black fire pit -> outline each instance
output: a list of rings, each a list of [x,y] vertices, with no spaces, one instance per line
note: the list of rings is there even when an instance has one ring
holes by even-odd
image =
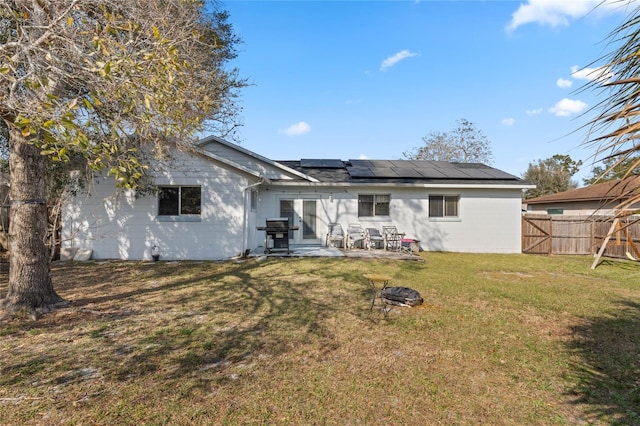
[[[423,303],[423,299],[418,291],[405,287],[386,287],[380,291],[380,296],[384,303],[402,306],[416,306]]]
[[[289,225],[289,219],[285,217],[286,218],[270,218],[266,219],[266,226],[260,226],[255,229],[261,231],[265,231],[265,253],[271,253],[277,251],[283,251],[290,254],[289,241],[289,231],[298,230],[298,226]]]

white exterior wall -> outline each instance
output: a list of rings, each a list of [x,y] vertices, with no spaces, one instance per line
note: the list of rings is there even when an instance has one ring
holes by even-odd
[[[255,229],[255,213],[248,213],[250,198],[243,189],[258,180],[253,177],[249,178],[228,167],[200,156],[182,154],[161,170],[157,170],[156,181],[157,185],[201,185],[201,213],[199,221],[188,221],[180,217],[157,217],[157,196],[149,195],[138,199],[130,192],[122,192],[116,196],[113,178],[103,178],[89,187],[90,195],[81,194],[65,205],[63,216],[63,248],[92,249],[92,259],[119,259],[134,260],[151,259],[151,248],[157,244],[162,260],[197,260],[230,258],[241,254],[243,250],[243,238],[255,239],[252,231],[246,238],[243,234],[244,229]]]
[[[330,188],[326,187],[284,187],[271,186],[260,191],[260,208],[257,220],[259,224],[263,224],[266,218],[279,216],[279,202],[280,198],[309,199],[317,199],[318,238],[324,243],[328,223],[335,222],[339,223],[346,229],[349,223],[359,223],[364,227],[375,227],[381,230],[382,226],[394,225],[408,237],[420,240],[421,248],[428,251],[473,252],[488,253],[521,253],[521,224],[522,190],[518,188],[497,189],[413,188],[391,187],[387,188],[357,187]],[[390,216],[381,218],[358,218],[358,194],[391,194]],[[458,218],[428,218],[428,201],[429,195],[456,195],[460,197]],[[254,244],[261,247],[264,243],[264,232],[257,232]]]

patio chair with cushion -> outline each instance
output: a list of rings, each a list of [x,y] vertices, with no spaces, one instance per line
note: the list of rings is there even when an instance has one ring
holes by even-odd
[[[341,224],[337,223],[330,223],[328,226],[328,230],[326,238],[326,247],[345,247],[345,234]]]
[[[356,247],[356,246],[360,246],[360,248],[364,248],[364,240],[365,242],[364,230],[360,224],[349,224],[347,229],[346,246],[347,249],[352,249]]]
[[[377,228],[365,228],[365,247],[369,250],[376,248],[384,248],[384,237]]]
[[[384,249],[394,251],[400,251],[402,248],[402,239],[405,234],[398,231],[396,226],[383,226]]]

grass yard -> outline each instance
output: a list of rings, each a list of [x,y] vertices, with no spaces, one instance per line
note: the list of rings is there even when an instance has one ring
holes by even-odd
[[[513,425],[640,424],[640,263],[604,260],[596,270],[590,270],[592,257],[557,257],[424,253],[425,262],[334,258],[248,260],[244,262],[152,262],[58,263],[52,268],[57,292],[73,304],[35,322],[20,317],[0,324],[0,425],[84,424],[89,425],[249,425]],[[370,312],[366,272],[392,276],[391,285],[410,287],[420,292],[426,303],[416,308],[394,307],[387,320],[377,308]],[[6,295],[6,272],[1,277],[0,296]]]

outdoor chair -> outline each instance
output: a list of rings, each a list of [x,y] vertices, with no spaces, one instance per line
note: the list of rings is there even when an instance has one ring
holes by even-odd
[[[349,224],[347,229],[346,246],[347,249],[352,249],[359,245],[361,249],[364,248],[364,240],[365,242],[364,230],[360,224]]]
[[[399,251],[402,249],[402,239],[405,234],[398,231],[396,226],[383,226],[384,250]]]
[[[339,223],[330,223],[328,226],[328,232],[326,238],[326,247],[345,247],[345,235],[344,231],[342,227]]]
[[[377,228],[365,228],[365,245],[368,250],[375,248],[384,248],[384,237]]]

